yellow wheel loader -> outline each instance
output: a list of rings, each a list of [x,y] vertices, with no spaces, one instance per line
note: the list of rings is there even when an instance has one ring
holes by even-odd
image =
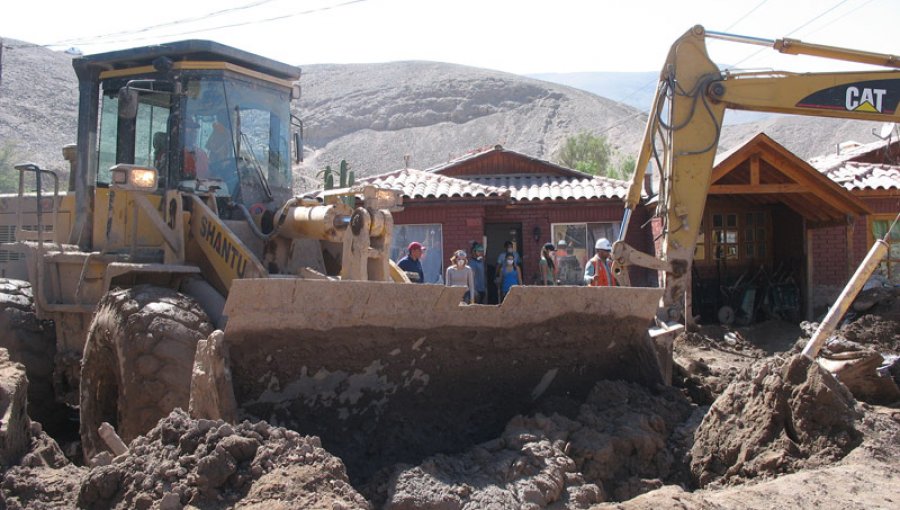
[[[463,448],[497,436],[509,418],[557,397],[584,396],[600,378],[625,379],[652,386],[663,381],[655,345],[646,330],[663,291],[649,288],[514,288],[501,306],[459,306],[464,288],[412,284],[388,258],[393,224],[391,212],[402,206],[400,192],[370,187],[330,190],[312,199],[293,195],[291,165],[302,150],[299,122],[290,115],[290,101],[299,97],[298,68],[208,41],[185,41],[75,58],[80,98],[77,144],[64,150],[72,166],[68,191],[60,191],[55,174],[30,164],[20,165],[20,194],[5,198],[0,224],[8,225],[16,241],[6,244],[0,295],[0,319],[16,312],[43,328],[41,341],[18,341],[24,323],[12,321],[0,340],[31,367],[29,377],[42,380],[31,400],[58,399],[80,410],[81,440],[86,459],[106,448],[97,427],[109,421],[126,442],[147,430],[176,406],[203,418],[262,419],[321,437],[326,448],[343,457],[353,475],[366,476],[384,465]],[[22,343],[35,347],[29,352],[14,347]],[[36,419],[48,419],[48,412],[37,410]]]

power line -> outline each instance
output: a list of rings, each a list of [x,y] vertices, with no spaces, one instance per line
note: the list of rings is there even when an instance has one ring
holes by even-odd
[[[768,0],[762,0],[762,1],[739,18],[734,22],[724,29],[723,31],[726,31],[730,30],[762,6],[768,2]]]
[[[786,35],[791,35],[814,22],[835,9],[844,4],[850,0],[841,0],[836,4],[798,27],[788,32]],[[739,65],[772,48],[761,48],[729,67],[728,70],[734,69]],[[836,21],[842,18],[867,4],[862,4],[853,11],[849,11],[833,21]]]
[[[288,14],[273,16],[272,17],[233,23],[178,32],[160,35],[150,35],[124,39],[117,39],[110,41],[88,42],[80,45],[87,46],[101,44],[113,44],[171,37],[194,34],[244,26],[260,24],[306,15],[337,9],[343,7],[364,2],[369,0],[349,0],[344,2],[317,8],[309,9]]]
[[[726,31],[730,30],[748,17],[769,1],[770,0],[763,0],[757,4],[738,18],[724,29]],[[659,80],[654,80],[634,89],[627,95],[617,101],[624,102],[627,100],[657,84]],[[649,113],[649,109],[645,110],[641,110],[645,113]],[[605,132],[612,128],[607,128],[601,132]]]
[[[82,41],[88,41],[103,38],[142,33],[161,28],[204,20],[222,15],[258,7],[265,4],[270,3],[276,0],[257,0],[247,4],[223,9],[192,17],[178,19],[141,28],[132,30],[126,30],[82,38],[74,38],[59,40],[54,43],[49,44],[46,46],[54,46],[70,44],[76,44]]]
[[[114,44],[152,39],[158,39],[213,31],[217,30],[264,23],[322,12],[364,2],[369,0],[350,0],[339,3],[261,19],[239,22],[160,35],[151,35],[129,38],[116,38],[115,36],[124,36],[140,34],[162,27],[190,23],[233,12],[257,7],[274,0],[259,0],[248,4],[218,11],[199,16],[177,20],[132,30],[81,38],[74,38],[47,44],[32,44],[4,45],[8,49],[45,48],[70,45],[89,46],[103,44]],[[112,40],[104,39],[112,36]]]

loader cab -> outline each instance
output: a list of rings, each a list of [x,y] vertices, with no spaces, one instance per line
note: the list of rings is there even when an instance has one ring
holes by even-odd
[[[190,189],[214,188],[217,195],[247,205],[272,202],[278,192],[291,192],[290,114],[289,109],[290,92],[228,75],[222,71],[184,71],[177,82],[154,78],[113,79],[103,81],[99,132],[97,186],[104,187],[110,184],[110,168],[119,162],[156,167],[162,188],[180,187]],[[153,89],[141,88],[143,84],[152,84]],[[124,105],[136,100],[136,107]]]
[[[73,61],[80,87],[78,177],[75,181],[76,195],[81,184],[84,198],[90,201],[91,189],[110,187],[112,166],[123,163],[155,168],[158,173],[158,194],[168,189],[215,194],[221,214],[227,217],[240,206],[256,212],[275,209],[292,193],[292,138],[290,103],[300,93],[294,82],[301,75],[298,68],[213,42],[195,40],[151,46],[82,57]]]

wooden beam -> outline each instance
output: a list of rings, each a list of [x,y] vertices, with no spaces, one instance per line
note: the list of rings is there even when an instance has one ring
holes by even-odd
[[[806,320],[812,321],[814,317],[813,302],[813,255],[812,251],[813,239],[813,232],[808,223],[804,218],[803,222],[804,238],[803,247],[805,258],[805,312]]]
[[[847,251],[846,249],[847,257],[847,274],[848,278],[854,274],[856,266],[854,262],[854,241],[855,221],[848,221],[846,227],[845,233],[846,231]]]
[[[805,193],[811,190],[799,184],[760,184],[758,185],[712,185],[709,189],[709,194],[768,194],[791,193]]]
[[[782,201],[785,205],[798,213],[809,223],[816,223],[826,221],[834,217],[828,213],[832,212],[831,208],[824,207],[820,204],[810,202],[805,194],[791,194],[782,197]]]
[[[841,186],[820,173],[810,166],[811,171],[795,164],[788,156],[772,153],[765,156],[767,162],[793,180],[807,188],[820,190],[816,194],[822,201],[841,211],[846,213],[850,208],[854,214],[866,214],[870,212],[865,204]]]
[[[751,156],[750,161],[750,185],[755,186],[760,185],[760,157],[758,153],[756,153]]]

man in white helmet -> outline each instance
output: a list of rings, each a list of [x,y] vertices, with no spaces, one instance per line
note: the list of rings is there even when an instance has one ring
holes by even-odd
[[[593,286],[617,286],[611,267],[611,251],[612,247],[610,241],[605,238],[599,238],[595,244],[595,254],[588,262],[585,267],[584,280],[586,285]]]

